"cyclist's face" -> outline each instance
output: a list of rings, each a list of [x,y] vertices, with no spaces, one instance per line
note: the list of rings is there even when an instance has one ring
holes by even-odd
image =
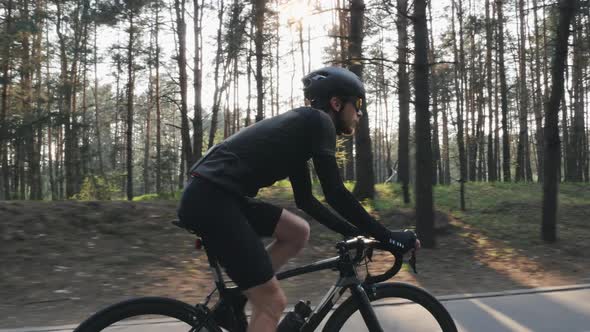
[[[354,99],[345,101],[343,108],[340,115],[341,119],[340,123],[341,125],[340,131],[341,131],[343,135],[353,135],[358,124],[359,120],[362,115],[362,109],[361,111],[362,103],[362,99]]]
[[[362,99],[354,97],[332,97],[330,101],[334,116],[334,121],[338,135],[350,135],[354,134],[356,126],[358,125],[359,119],[362,115],[361,106],[362,108]]]

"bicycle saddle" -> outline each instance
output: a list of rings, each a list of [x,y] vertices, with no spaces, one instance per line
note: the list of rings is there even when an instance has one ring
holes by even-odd
[[[196,234],[197,233],[186,224],[180,220],[178,219],[176,219],[171,221],[172,224],[187,231],[192,234]]]

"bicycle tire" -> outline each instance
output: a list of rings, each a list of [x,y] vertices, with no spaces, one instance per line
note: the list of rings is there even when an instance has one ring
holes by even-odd
[[[394,298],[408,300],[422,307],[428,311],[436,321],[443,332],[457,332],[457,329],[452,318],[444,306],[433,296],[424,290],[409,284],[399,283],[381,283],[375,285],[375,291],[373,295],[369,295],[369,300],[372,302],[383,299]],[[329,318],[323,330],[326,332],[333,332],[340,331],[349,318],[358,310],[358,305],[354,298],[350,297],[339,306]]]
[[[205,324],[200,324],[195,307],[183,302],[169,298],[159,297],[142,297],[124,301],[110,306],[94,314],[79,325],[73,332],[98,332],[110,327],[126,319],[144,315],[156,315],[175,319],[183,322],[194,328],[202,325],[201,329],[194,331],[209,332],[222,332],[212,321]]]

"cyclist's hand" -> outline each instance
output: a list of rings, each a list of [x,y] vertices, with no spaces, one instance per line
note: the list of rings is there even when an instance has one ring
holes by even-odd
[[[420,248],[420,242],[417,238],[416,234],[410,230],[406,230],[402,231],[394,231],[390,232],[388,242],[387,240],[387,245],[392,252],[398,253],[403,255],[411,250],[416,250]]]

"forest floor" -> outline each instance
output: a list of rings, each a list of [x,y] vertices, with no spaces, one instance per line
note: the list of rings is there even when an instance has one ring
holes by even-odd
[[[0,328],[77,323],[98,309],[129,297],[151,295],[174,297],[191,303],[199,301],[212,289],[212,281],[204,253],[193,249],[193,236],[169,223],[175,217],[176,201],[148,201],[136,202],[114,201],[82,202],[72,201],[50,202],[11,201],[0,203]],[[437,188],[435,194],[437,205],[437,225],[447,226],[437,235],[437,249],[422,249],[418,255],[418,275],[410,273],[406,267],[392,280],[407,282],[423,287],[437,295],[484,292],[590,282],[590,241],[590,186],[569,184],[561,186],[558,232],[559,242],[545,245],[540,239],[541,211],[541,186],[536,184],[467,184],[467,212],[457,211],[458,188],[454,186]],[[401,204],[398,186],[378,185],[378,199],[364,203],[382,222],[392,228],[410,227],[414,222],[411,206]],[[315,304],[337,277],[333,271],[326,271],[291,279],[282,283],[291,304],[300,299],[309,299]],[[334,244],[340,237],[312,220],[312,235],[310,243],[301,255],[287,265],[291,267],[335,255]],[[262,197],[301,214],[293,205],[289,188],[283,184],[264,190]],[[386,255],[377,255],[369,268],[376,271],[388,268]]]

